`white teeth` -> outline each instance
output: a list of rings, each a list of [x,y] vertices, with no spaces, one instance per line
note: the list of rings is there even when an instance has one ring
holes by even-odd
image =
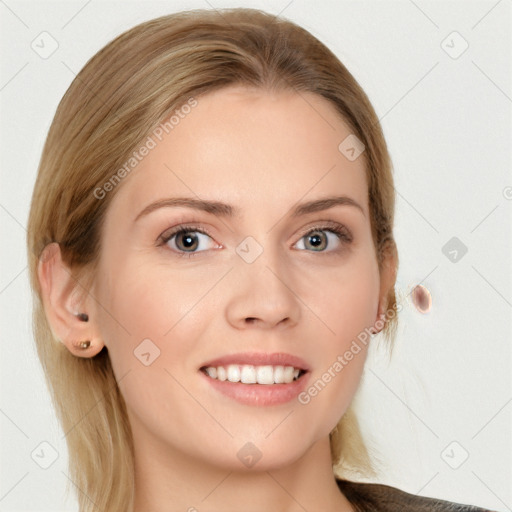
[[[206,371],[210,377],[215,378],[217,378],[217,368],[213,367],[208,367],[206,370]]]
[[[274,369],[274,382],[277,383],[284,383],[284,367],[282,366],[276,366]]]
[[[264,385],[274,384],[273,366],[259,366],[257,368],[256,375],[258,384],[266,384]]]
[[[227,380],[234,383],[240,382],[246,384],[258,384],[265,385],[290,383],[297,379],[301,371],[293,366],[279,366],[265,365],[261,366],[245,365],[228,365],[227,368],[222,366],[216,367],[207,367],[205,370],[206,374],[211,378],[223,381]]]
[[[241,374],[240,369],[238,365],[229,365],[227,369],[227,379],[231,382],[240,382],[240,378]]]
[[[257,382],[256,377],[256,370],[254,366],[248,365],[244,365],[243,367],[242,365],[241,376],[241,382],[247,384],[252,384]]]
[[[284,369],[284,382],[286,383],[290,383],[293,381],[294,375],[294,368],[290,366],[286,366]]]

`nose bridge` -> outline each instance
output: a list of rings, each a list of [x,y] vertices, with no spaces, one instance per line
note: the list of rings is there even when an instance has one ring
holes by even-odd
[[[272,327],[285,320],[290,324],[298,322],[300,308],[298,299],[293,292],[293,278],[286,261],[286,257],[281,246],[272,240],[271,236],[266,236],[262,242],[257,241],[254,237],[248,236],[237,246],[233,276],[234,283],[231,296],[227,306],[227,313],[229,321],[233,324],[239,326],[243,324],[257,322],[268,327]]]

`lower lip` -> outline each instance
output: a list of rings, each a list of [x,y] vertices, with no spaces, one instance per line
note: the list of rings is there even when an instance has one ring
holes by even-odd
[[[217,379],[212,378],[200,371],[201,375],[206,379],[213,388],[225,395],[243,404],[255,406],[267,406],[284,404],[289,402],[294,399],[304,390],[309,372],[307,372],[298,379],[287,384],[273,384],[269,385],[259,384],[244,384],[240,382],[221,381]]]

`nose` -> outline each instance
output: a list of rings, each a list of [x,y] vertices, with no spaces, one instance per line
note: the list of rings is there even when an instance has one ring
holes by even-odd
[[[293,288],[293,278],[291,272],[286,270],[285,261],[279,259],[277,252],[266,248],[256,261],[249,263],[240,258],[236,263],[236,267],[231,276],[230,296],[226,306],[226,314],[228,322],[237,329],[255,328],[270,329],[290,327],[298,323],[300,315],[300,300]]]

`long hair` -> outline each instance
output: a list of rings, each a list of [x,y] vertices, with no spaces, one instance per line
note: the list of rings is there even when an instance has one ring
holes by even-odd
[[[105,213],[120,184],[99,200],[95,192],[106,183],[159,124],[190,99],[233,84],[244,84],[268,91],[291,90],[297,93],[312,92],[327,99],[365,147],[364,154],[372,235],[380,272],[385,251],[396,251],[393,233],[395,199],[390,158],[379,122],[367,96],[351,74],[332,52],[306,30],[289,21],[254,9],[239,8],[219,10],[193,10],[160,17],[140,24],[118,36],[90,59],[73,81],[58,106],[43,149],[32,199],[27,236],[30,279],[33,292],[33,318],[35,342],[52,400],[67,440],[70,476],[76,487],[80,510],[130,511],[133,507],[133,444],[125,403],[117,385],[107,350],[103,350],[93,358],[76,358],[54,337],[44,312],[37,274],[38,261],[46,244],[59,242],[64,261],[85,291],[91,281],[101,249],[100,232]],[[333,469],[339,477],[350,468],[368,476],[376,473],[362,437],[355,412],[350,407],[330,435]],[[396,330],[397,315],[387,318],[383,331],[391,347]],[[397,307],[393,288],[388,296],[388,308]]]

